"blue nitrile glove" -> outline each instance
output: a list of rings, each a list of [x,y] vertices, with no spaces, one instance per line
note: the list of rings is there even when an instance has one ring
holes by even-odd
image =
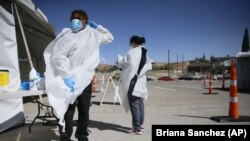
[[[22,91],[23,90],[29,90],[30,86],[29,87],[29,82],[27,81],[23,81],[25,82],[22,82],[20,87]]]
[[[96,22],[90,21],[89,22],[90,27],[94,28],[95,30],[97,28],[98,24],[94,23]]]
[[[74,81],[72,77],[66,77],[68,78],[64,78],[64,82],[66,85],[67,86],[71,89],[71,92],[75,91],[74,90]]]

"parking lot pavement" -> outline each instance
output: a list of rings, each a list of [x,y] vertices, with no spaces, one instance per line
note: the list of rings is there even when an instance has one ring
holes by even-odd
[[[99,105],[103,94],[102,92],[93,93],[92,104],[90,111],[90,121],[89,128],[90,132],[89,141],[102,141],[106,140],[113,141],[152,141],[152,125],[158,124],[169,125],[180,125],[184,124],[197,125],[232,125],[236,124],[243,125],[250,125],[250,122],[217,122],[210,119],[213,116],[228,116],[229,104],[229,93],[228,89],[224,90],[220,89],[221,84],[218,80],[214,82],[214,90],[217,94],[208,95],[208,89],[204,85],[202,81],[148,81],[149,99],[145,103],[145,125],[146,129],[143,135],[131,135],[127,133],[131,127],[131,117],[130,113],[125,113],[121,105],[117,104],[113,104],[114,100],[114,89],[110,86],[103,100],[102,106]],[[26,118],[26,122],[25,125],[15,128],[0,134],[0,141],[16,141],[18,135],[21,134],[20,139],[23,141],[55,141],[59,140],[58,133],[58,129],[56,125],[48,126],[43,126],[39,120],[32,126],[32,134],[28,133],[28,126],[36,114],[36,110],[37,106],[33,103],[24,103],[24,110]],[[239,112],[240,116],[250,116],[250,94],[242,93],[238,93],[239,97]],[[73,118],[77,121],[77,115]],[[71,139],[76,140],[73,135]],[[99,84],[98,89],[101,88]],[[74,127],[74,133],[76,128]]]

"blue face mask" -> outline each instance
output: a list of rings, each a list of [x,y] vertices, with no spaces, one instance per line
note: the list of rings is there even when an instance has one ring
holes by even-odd
[[[83,22],[81,20],[77,19],[74,19],[70,22],[72,22],[71,29],[72,27],[73,32],[77,32],[83,28]]]

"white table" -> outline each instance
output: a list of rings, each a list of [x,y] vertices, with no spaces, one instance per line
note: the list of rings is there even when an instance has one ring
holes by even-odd
[[[17,90],[19,91],[7,92],[0,92],[0,101],[2,100],[6,100],[19,98],[33,96],[46,94],[46,91],[44,90]]]
[[[46,94],[46,90],[17,90],[19,91],[7,92],[0,92],[0,104],[2,100],[3,102],[7,100],[23,98],[23,97],[38,96],[39,96],[40,101],[39,101],[35,99],[35,101],[38,105],[38,113],[37,115],[33,120],[29,127],[29,131],[31,134],[31,127],[35,121],[36,119],[40,119],[43,120],[43,124],[46,119],[47,118],[51,118],[51,117],[56,119],[57,120],[58,120],[53,111],[53,108],[51,106],[43,104],[42,101],[42,95]],[[51,108],[52,113],[51,114],[53,115],[48,115],[48,113],[44,113],[46,114],[44,116],[40,115],[41,113],[40,114],[40,109],[42,109],[42,107]]]

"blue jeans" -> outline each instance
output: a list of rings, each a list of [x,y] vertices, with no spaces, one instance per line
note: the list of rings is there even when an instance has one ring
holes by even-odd
[[[144,102],[143,98],[134,96],[132,95],[135,84],[137,80],[138,79],[134,77],[131,81],[130,86],[128,92],[128,99],[131,112],[132,116],[132,120],[133,130],[140,131],[141,129],[141,125],[143,125],[144,121]]]
[[[129,96],[129,104],[132,116],[132,120],[133,130],[140,131],[141,129],[141,125],[143,125],[144,121],[144,103],[143,98],[138,97],[134,96]]]

